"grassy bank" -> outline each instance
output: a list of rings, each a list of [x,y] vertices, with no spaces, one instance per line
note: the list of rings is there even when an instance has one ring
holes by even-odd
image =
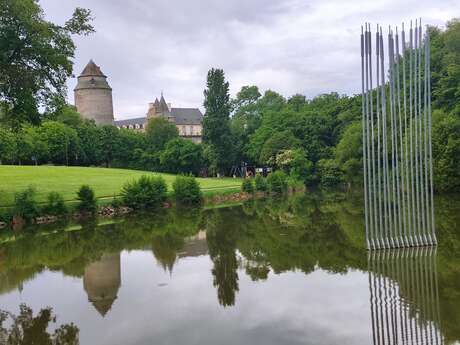
[[[48,193],[54,191],[60,193],[68,203],[73,203],[76,199],[76,192],[82,184],[87,184],[93,188],[97,197],[102,203],[110,201],[115,196],[119,195],[122,186],[128,181],[136,179],[143,175],[161,175],[165,180],[169,189],[176,175],[168,174],[162,174],[145,171],[141,171],[122,169],[83,167],[45,166],[12,166],[0,165],[0,207],[8,207],[13,204],[14,194],[19,191],[23,190],[29,186],[33,186],[36,189],[38,202],[44,202]],[[240,189],[241,184],[241,180],[229,178],[199,178],[198,181],[205,196],[209,196],[222,193],[224,194]]]

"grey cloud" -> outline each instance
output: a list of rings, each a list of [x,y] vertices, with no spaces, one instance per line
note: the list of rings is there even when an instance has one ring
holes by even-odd
[[[388,0],[377,2],[362,0],[347,1],[339,0],[235,0],[231,1],[217,0],[97,0],[41,0],[42,4],[49,19],[62,23],[70,16],[75,6],[91,8],[95,17],[96,34],[76,39],[75,75],[79,73],[90,58],[94,59],[108,76],[113,89],[115,114],[118,119],[143,115],[149,102],[163,90],[168,101],[178,106],[202,106],[206,74],[210,67],[224,68],[234,95],[243,85],[256,84],[263,90],[270,88],[287,96],[299,92],[311,97],[320,93],[333,91],[350,94],[360,92],[359,34],[361,24],[366,21],[395,25],[421,16],[425,23],[440,25],[460,13],[460,2],[452,0]],[[69,80],[68,84],[70,92],[75,85],[75,80]],[[73,94],[69,92],[69,101],[73,103]]]

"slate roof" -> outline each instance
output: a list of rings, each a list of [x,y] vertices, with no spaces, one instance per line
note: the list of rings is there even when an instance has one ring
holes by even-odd
[[[179,125],[186,124],[200,124],[202,123],[203,115],[199,109],[197,108],[172,108],[171,111],[171,116],[175,118],[175,123]]]
[[[202,123],[203,116],[201,112],[198,108],[172,108],[170,116],[174,118],[177,125],[197,125]],[[123,120],[119,120],[115,121],[115,126],[125,126],[139,124],[144,124],[147,120],[146,116],[142,116],[144,117],[140,117]]]
[[[91,59],[84,69],[80,75],[80,77],[89,76],[101,76],[106,77],[102,72],[99,66],[96,65],[92,59]]]
[[[139,124],[144,124],[146,120],[146,116],[142,117],[136,118],[134,118],[122,120],[118,120],[114,121],[116,127],[117,126],[123,126]]]

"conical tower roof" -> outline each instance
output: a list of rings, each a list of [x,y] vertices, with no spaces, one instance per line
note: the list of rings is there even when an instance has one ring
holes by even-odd
[[[106,77],[102,72],[99,66],[96,65],[92,59],[91,59],[86,66],[80,75],[80,77],[91,76],[99,76]]]
[[[159,106],[160,112],[164,114],[169,114],[169,108],[162,93],[159,103],[160,103]]]
[[[157,99],[159,98],[155,98],[154,105],[155,107],[159,108],[160,104],[159,100]]]

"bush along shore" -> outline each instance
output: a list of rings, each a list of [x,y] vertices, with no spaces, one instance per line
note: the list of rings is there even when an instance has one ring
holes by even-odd
[[[111,217],[136,212],[148,211],[153,212],[158,209],[169,208],[174,204],[178,207],[198,207],[204,204],[219,204],[231,202],[239,202],[254,198],[260,198],[269,195],[280,195],[305,189],[303,183],[292,179],[281,171],[276,171],[266,178],[258,175],[254,178],[245,178],[239,191],[232,189],[203,193],[197,180],[194,176],[177,175],[172,185],[172,190],[168,192],[167,184],[161,176],[143,176],[124,185],[119,196],[114,198],[108,203],[99,203],[92,188],[87,185],[82,185],[77,192],[77,205],[68,205],[59,193],[55,192],[48,193],[46,204],[39,204],[36,200],[36,191],[32,186],[15,194],[14,206],[9,209],[0,210],[0,229],[5,228],[21,229],[25,226],[35,224],[48,224],[71,218],[76,219],[90,219],[96,217]]]

